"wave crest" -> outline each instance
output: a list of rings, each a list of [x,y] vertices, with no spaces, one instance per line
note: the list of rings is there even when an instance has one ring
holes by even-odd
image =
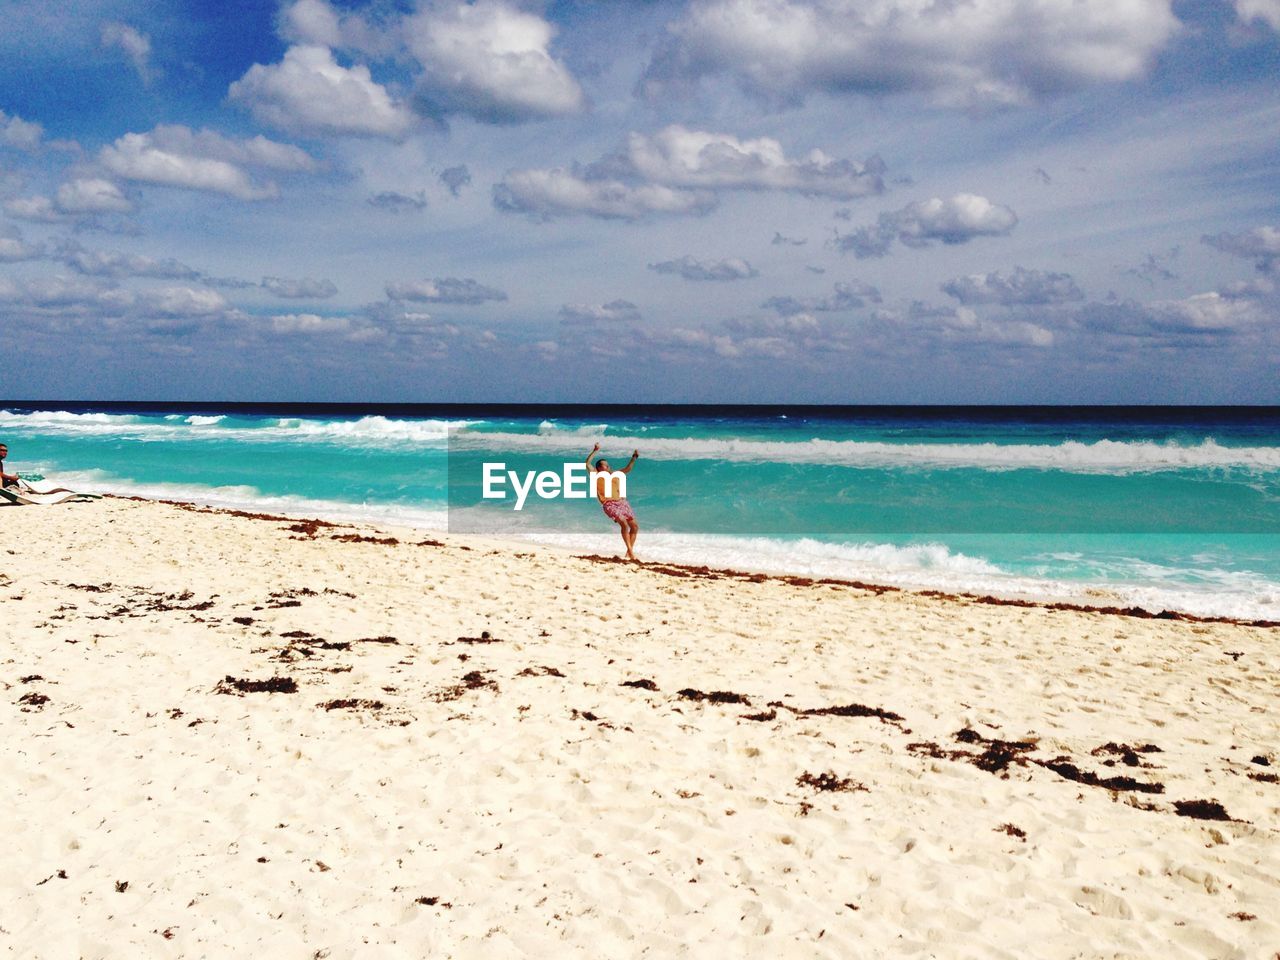
[[[666,460],[715,460],[741,462],[816,463],[861,468],[982,469],[996,471],[1023,469],[1059,470],[1068,472],[1118,474],[1216,468],[1280,471],[1280,447],[1230,447],[1208,438],[1195,445],[1172,442],[1099,440],[1094,442],[1066,441],[1054,444],[938,443],[900,443],[812,438],[804,441],[766,441],[722,438],[652,438],[613,436],[608,441],[621,447],[639,446],[644,457]],[[534,435],[505,432],[467,432],[455,436],[453,442],[470,447],[542,452],[578,452],[582,441],[556,433]]]

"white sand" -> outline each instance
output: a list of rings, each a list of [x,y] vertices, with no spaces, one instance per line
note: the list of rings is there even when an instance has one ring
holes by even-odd
[[[14,957],[1063,957],[1270,957],[1280,950],[1280,783],[1250,777],[1280,773],[1280,630],[993,606],[843,588],[682,578],[451,537],[444,547],[335,542],[330,536],[365,528],[320,529],[315,539],[293,539],[285,524],[110,499],[89,505],[0,509],[4,649],[0,667],[6,841],[0,851],[0,944]],[[950,751],[982,752],[954,738],[965,727],[987,738],[1038,739],[1030,760],[1066,757],[1082,771],[1164,784],[1163,794],[1119,792],[1072,781],[1027,759],[992,774]],[[898,713],[902,722],[777,711],[774,721],[742,720],[773,700],[798,709],[857,703]],[[225,677],[297,679],[297,693],[216,694]],[[1160,746],[1135,767],[1090,752],[1109,741]],[[1236,821],[1212,822],[1175,815],[1173,803],[1217,800]],[[829,771],[866,789],[824,793],[796,780]],[[751,706],[691,702],[680,689],[742,693]],[[335,698],[380,699],[384,709],[320,709]],[[496,686],[455,689],[471,670]],[[329,650],[293,630],[352,647]],[[500,643],[458,643],[488,630]],[[657,691],[619,685],[649,678]],[[387,635],[398,643],[352,642]]]

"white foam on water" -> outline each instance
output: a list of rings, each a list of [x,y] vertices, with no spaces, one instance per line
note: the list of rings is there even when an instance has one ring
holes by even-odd
[[[453,436],[453,444],[470,448],[552,453],[579,452],[585,439],[607,440],[614,447],[639,447],[646,458],[668,460],[716,460],[742,462],[817,463],[859,467],[974,468],[990,470],[1039,469],[1083,473],[1118,474],[1213,468],[1233,468],[1261,471],[1280,471],[1280,446],[1231,447],[1221,445],[1210,437],[1194,445],[1149,440],[1129,441],[1100,440],[1093,442],[1068,441],[1040,444],[1012,443],[895,443],[814,438],[802,441],[767,441],[726,438],[651,438],[551,431],[536,434],[461,431]]]
[[[870,542],[836,544],[806,539],[787,541],[756,537],[656,533],[643,534],[637,546],[641,556],[646,560],[822,578],[826,577],[901,587],[1035,600],[1071,602],[1094,606],[1139,606],[1154,612],[1166,609],[1206,616],[1222,616],[1253,620],[1280,620],[1280,585],[1253,574],[1231,574],[1202,583],[1193,581],[1191,570],[1169,570],[1159,583],[1139,583],[1140,568],[1128,570],[1128,581],[1069,580],[1013,574],[982,558],[954,551],[942,543],[895,545]],[[541,543],[608,555],[622,553],[618,534],[541,534],[527,537]]]
[[[352,420],[314,420],[294,418],[277,420],[275,426],[253,431],[268,434],[274,439],[286,439],[295,437],[345,441],[357,445],[399,445],[446,440],[452,431],[461,430],[485,422],[480,420],[400,420],[374,415]]]
[[[542,420],[537,429],[538,436],[550,436],[556,434],[578,436],[603,436],[608,428],[608,424],[596,424],[582,425],[575,427],[566,427],[551,420]]]
[[[478,420],[399,420],[376,415],[350,420],[333,420],[298,418],[279,418],[251,426],[242,421],[229,421],[226,415],[171,415],[161,418],[98,413],[79,414],[61,411],[41,411],[23,414],[0,409],[0,430],[60,436],[111,436],[146,441],[169,440],[204,440],[263,442],[333,442],[354,448],[411,448],[415,446],[442,446],[452,432],[483,423]]]
[[[470,449],[582,454],[586,442],[603,439],[620,448],[640,447],[643,457],[665,460],[718,460],[740,462],[811,463],[857,467],[975,468],[996,471],[1035,469],[1080,473],[1123,474],[1182,470],[1229,469],[1266,473],[1280,470],[1280,446],[1223,446],[1211,437],[1195,444],[1148,440],[1041,443],[904,443],[822,439],[766,441],[718,437],[650,438],[635,436],[606,436],[607,423],[564,428],[544,420],[534,433],[472,430],[484,420],[394,419],[375,414],[352,420],[278,418],[252,427],[220,417],[193,415],[182,419],[55,411],[19,413],[0,409],[0,428],[58,435],[118,435],[137,439],[192,438],[258,441],[330,441],[357,448],[410,448],[416,445],[441,446],[446,442]]]
[[[317,518],[358,522],[382,523],[444,532],[448,524],[448,511],[443,508],[418,507],[393,504],[357,503],[307,498],[298,496],[265,494],[251,486],[241,485],[215,486],[192,484],[138,482],[117,477],[100,470],[62,471],[47,476],[47,482],[86,492],[189,502],[219,508],[271,513],[300,518]]]

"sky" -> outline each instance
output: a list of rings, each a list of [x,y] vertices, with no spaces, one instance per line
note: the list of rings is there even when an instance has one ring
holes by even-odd
[[[0,19],[0,399],[292,401],[998,403],[1280,403],[1280,0],[474,0],[285,0],[77,0],[8,0]]]

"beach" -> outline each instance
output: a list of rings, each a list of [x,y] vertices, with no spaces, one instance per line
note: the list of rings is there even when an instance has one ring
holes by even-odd
[[[1272,957],[1280,951],[1280,753],[1280,628],[983,602],[847,583],[605,563],[555,549],[351,521],[315,521],[111,497],[95,503],[3,510],[3,742],[9,839],[0,858],[0,941],[11,956],[534,957]]]

